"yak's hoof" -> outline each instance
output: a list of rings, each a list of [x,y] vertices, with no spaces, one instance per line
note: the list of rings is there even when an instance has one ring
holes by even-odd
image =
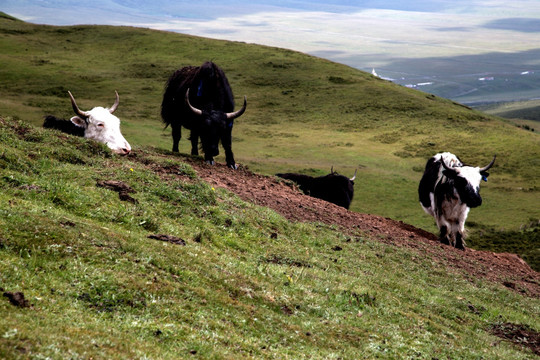
[[[439,242],[445,245],[450,245],[450,241],[446,238],[439,238]]]
[[[234,170],[237,170],[238,169],[238,165],[236,164],[229,164],[228,167]]]
[[[206,160],[206,163],[213,166],[214,164],[215,166],[215,161],[213,160]]]

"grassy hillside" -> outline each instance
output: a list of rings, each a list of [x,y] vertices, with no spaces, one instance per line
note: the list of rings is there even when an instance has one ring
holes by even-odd
[[[332,166],[343,174],[351,175],[359,168],[352,210],[391,217],[436,232],[433,220],[424,213],[418,204],[416,190],[426,159],[438,151],[452,151],[468,163],[484,165],[497,153],[498,159],[488,183],[481,186],[485,205],[470,212],[471,234],[469,244],[503,251],[508,250],[506,243],[496,243],[481,235],[488,230],[506,236],[523,244],[525,248],[521,254],[538,248],[537,237],[530,237],[520,229],[540,220],[538,175],[540,152],[539,135],[504,121],[428,94],[404,88],[348,67],[292,51],[246,44],[212,40],[177,34],[125,27],[87,26],[58,27],[33,25],[3,15],[0,19],[0,114],[23,120],[38,126],[46,114],[69,117],[72,111],[67,94],[68,89],[74,94],[81,108],[86,109],[100,105],[111,106],[116,89],[122,98],[117,114],[122,120],[122,130],[136,152],[146,145],[167,151],[171,148],[170,129],[164,130],[159,118],[159,109],[164,83],[175,69],[212,59],[225,69],[238,101],[246,94],[248,98],[248,111],[235,123],[233,147],[237,161],[260,173],[271,174],[280,171],[297,171],[317,175],[327,173]],[[190,152],[186,133],[180,146],[182,152]]]
[[[480,106],[479,109],[493,115],[500,116],[512,120],[519,126],[532,131],[540,131],[539,123],[540,121],[540,100],[530,100],[526,101],[521,101],[497,103]]]
[[[491,336],[495,328],[510,335],[514,327],[527,330],[538,338],[540,301],[503,286],[480,279],[471,280],[467,272],[445,267],[442,253],[436,256],[380,242],[379,238],[368,234],[346,235],[327,225],[291,223],[271,210],[243,202],[229,192],[208,186],[181,157],[139,146],[137,156],[117,157],[101,144],[38,128],[11,118],[0,119],[0,289],[4,294],[0,306],[0,358],[11,359],[128,359],[241,359],[329,359],[386,358],[533,359],[532,351]],[[122,184],[131,190],[121,197],[106,185]],[[25,301],[10,303],[6,295],[23,292]],[[155,168],[174,169],[174,176],[161,175]]]

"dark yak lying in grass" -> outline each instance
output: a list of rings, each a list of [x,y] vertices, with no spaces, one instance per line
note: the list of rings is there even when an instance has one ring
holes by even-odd
[[[63,119],[58,118],[52,115],[49,115],[44,118],[43,126],[44,128],[55,129],[68,134],[81,137],[84,137],[85,133],[85,129],[75,124],[69,120]]]
[[[482,205],[482,200],[480,193],[480,184],[481,180],[487,181],[489,174],[487,170],[491,168],[495,161],[495,156],[490,164],[482,168],[467,166],[462,163],[458,157],[451,153],[447,152],[437,154],[428,160],[418,190],[420,202],[425,212],[434,217],[440,232],[440,241],[445,244],[449,244],[461,250],[465,250],[465,230],[464,225],[470,209]]]
[[[66,133],[91,139],[105,144],[113,151],[119,154],[125,155],[130,153],[131,149],[130,145],[123,136],[120,130],[120,119],[113,114],[119,105],[119,96],[116,91],[116,100],[111,108],[95,107],[89,111],[83,111],[79,109],[72,94],[68,91],[71,101],[73,109],[76,115],[69,120],[59,119],[51,115],[45,117],[43,127],[46,128],[56,129]]]
[[[321,199],[335,204],[344,208],[349,209],[354,193],[354,182],[356,175],[356,170],[353,177],[349,179],[347,177],[334,172],[332,167],[330,174],[318,177],[314,177],[306,175],[293,173],[282,173],[276,174],[276,176],[293,181],[298,184],[299,188],[307,195]]]
[[[218,147],[220,140],[225,152],[227,165],[233,169],[237,169],[232,150],[232,136],[233,120],[244,113],[247,104],[245,96],[243,107],[234,113],[234,100],[232,91],[228,81],[222,69],[212,62],[206,62],[198,67],[188,66],[174,72],[167,82],[161,108],[161,117],[166,126],[171,125],[173,141],[172,152],[179,152],[178,145],[180,140],[182,126],[191,130],[190,140],[192,145],[191,154],[198,155],[198,140],[200,136],[205,159],[209,164],[214,164],[214,157],[220,153]]]

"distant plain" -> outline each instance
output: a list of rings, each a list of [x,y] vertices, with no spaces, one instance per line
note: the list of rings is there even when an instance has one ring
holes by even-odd
[[[468,0],[431,0],[359,2],[336,0],[302,1],[271,1],[267,0],[204,2],[158,0],[150,2],[101,0],[89,6],[85,0],[75,0],[66,5],[64,1],[4,0],[2,10],[30,22],[57,25],[97,24],[128,25],[171,31],[212,38],[280,47],[299,51],[345,64],[369,72],[373,69],[381,76],[402,85],[414,86],[420,90],[473,106],[494,103],[518,101],[540,98],[540,2],[532,0],[520,0],[511,2]]]

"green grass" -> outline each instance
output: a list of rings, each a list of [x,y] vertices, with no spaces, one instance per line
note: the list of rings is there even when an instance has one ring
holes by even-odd
[[[486,331],[491,324],[505,321],[539,328],[538,301],[482,281],[471,283],[460,273],[450,275],[432,259],[420,257],[411,250],[393,248],[362,234],[351,239],[328,226],[290,223],[272,211],[243,202],[226,191],[213,189],[197,178],[192,168],[170,153],[170,129],[164,130],[158,115],[164,83],[174,69],[212,59],[225,69],[238,101],[248,95],[248,111],[235,122],[233,147],[237,161],[262,174],[297,170],[312,174],[326,174],[331,167],[348,176],[359,168],[352,210],[388,216],[435,232],[433,222],[418,206],[416,188],[426,159],[437,151],[453,151],[472,164],[486,164],[494,153],[499,156],[488,183],[483,185],[484,206],[470,211],[471,244],[500,251],[511,248],[524,239],[530,239],[531,248],[519,250],[527,260],[539,248],[530,223],[540,218],[538,206],[538,135],[507,122],[430,95],[406,89],[345,66],[287,50],[125,27],[87,26],[58,27],[33,25],[0,15],[0,198],[0,287],[7,291],[23,291],[34,307],[21,309],[0,301],[0,358],[295,358],[410,358],[511,359],[533,358],[531,353],[495,339]],[[72,91],[82,109],[113,104],[116,89],[122,98],[117,114],[122,120],[122,129],[138,158],[121,158],[111,155],[104,145],[39,129],[43,115],[72,116],[67,90]],[[118,200],[118,193],[96,186],[98,180],[120,180],[132,186],[137,204]],[[165,165],[179,162],[186,181],[163,181],[149,164]],[[186,247],[146,238],[160,232],[185,239]],[[189,153],[187,133],[181,143],[181,152]],[[497,242],[504,236],[508,244]],[[332,250],[338,244],[344,251]]]
[[[490,104],[479,107],[481,110],[493,115],[501,116],[510,120],[516,124],[517,126],[530,131],[536,132],[540,131],[539,123],[540,119],[540,114],[538,110],[540,105],[540,100],[529,100],[527,101],[519,101]]]
[[[438,261],[404,248],[387,245],[362,233],[351,237],[323,224],[292,223],[270,210],[244,202],[225,190],[212,188],[198,178],[192,168],[173,155],[148,147],[139,147],[137,157],[124,158],[112,155],[104,145],[34,127],[11,118],[0,119],[0,287],[5,291],[22,291],[31,304],[29,308],[16,308],[6,300],[0,302],[0,357],[12,359],[66,358],[253,359],[300,358],[323,359],[389,358],[534,359],[532,352],[495,339],[488,331],[491,325],[506,322],[522,324],[539,331],[539,302],[482,280],[469,282],[464,274],[441,268]],[[120,200],[117,193],[96,185],[101,180],[120,180],[134,189],[135,203]],[[160,178],[153,167],[178,165],[183,178]],[[168,234],[185,240],[185,247],[148,238],[150,234]]]
[[[182,66],[199,64],[211,59],[225,69],[239,104],[244,94],[248,96],[248,111],[235,123],[233,145],[236,161],[264,174],[301,171],[322,175],[332,168],[347,175],[359,168],[351,210],[390,217],[435,232],[434,221],[423,212],[417,201],[416,189],[427,158],[440,151],[452,151],[468,163],[482,166],[488,163],[494,154],[498,156],[488,184],[481,184],[485,205],[471,211],[468,219],[478,225],[471,231],[471,243],[478,243],[480,230],[493,228],[516,231],[533,219],[540,220],[538,171],[540,164],[539,133],[516,127],[510,122],[459,105],[451,101],[399,86],[346,66],[292,51],[236,42],[219,41],[178,34],[127,27],[91,26],[73,26],[61,27],[33,25],[4,16],[0,20],[1,47],[0,58],[0,114],[40,126],[44,115],[51,114],[67,118],[73,115],[67,92],[72,91],[82,109],[89,109],[95,106],[110,106],[114,100],[114,89],[119,92],[121,100],[117,115],[122,119],[122,131],[136,152],[145,145],[167,150],[171,148],[170,128],[164,129],[159,113],[164,84],[170,74]],[[190,153],[186,130],[180,145],[180,152]]]

